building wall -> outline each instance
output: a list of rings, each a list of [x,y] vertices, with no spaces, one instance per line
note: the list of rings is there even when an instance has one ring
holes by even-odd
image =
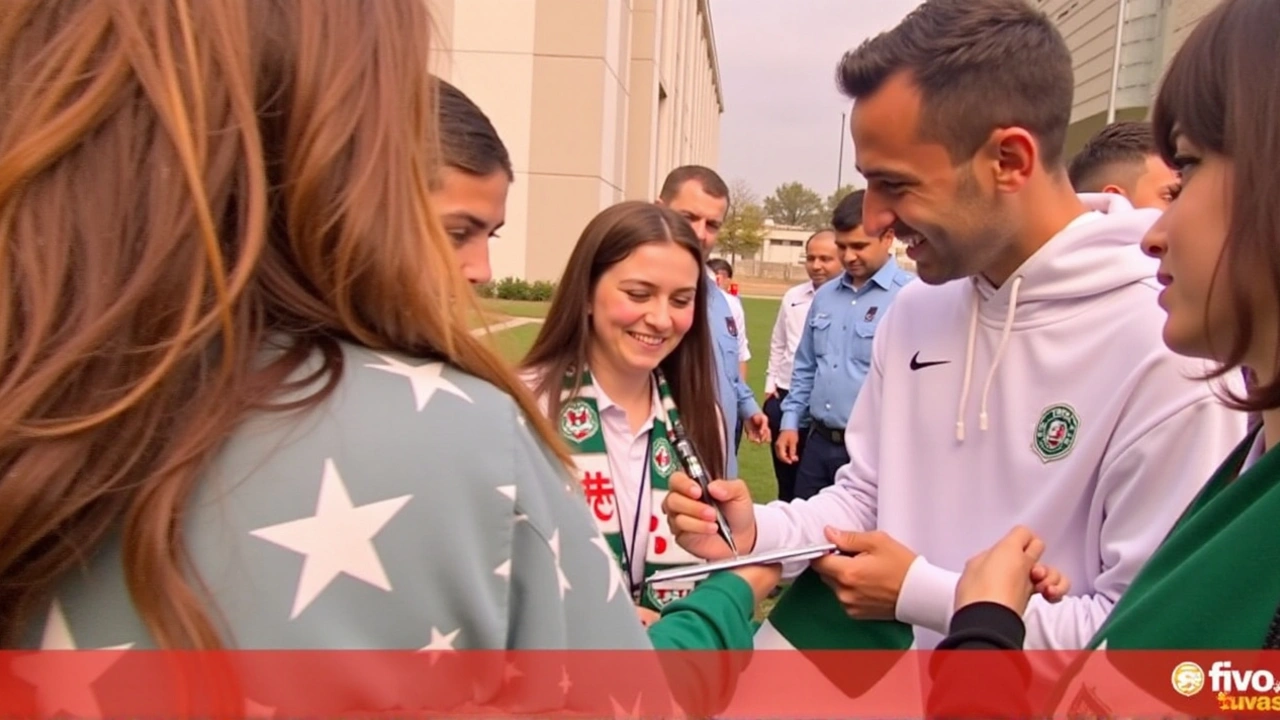
[[[683,163],[714,164],[718,153],[719,122],[723,108],[713,31],[707,0],[430,0],[439,32],[433,71],[466,92],[490,117],[511,154],[516,177],[507,203],[507,225],[490,247],[494,277],[516,276],[531,280],[557,280],[584,225],[603,208],[625,199],[653,199],[667,171]]]
[[[1071,49],[1075,74],[1075,93],[1071,126],[1067,140],[1067,155],[1074,154],[1094,134],[1105,127],[1113,76],[1116,82],[1116,120],[1145,120],[1167,64],[1196,23],[1221,0],[1126,0],[1119,73],[1115,73],[1116,29],[1120,6],[1119,0],[1027,0],[1041,9],[1056,23]]]

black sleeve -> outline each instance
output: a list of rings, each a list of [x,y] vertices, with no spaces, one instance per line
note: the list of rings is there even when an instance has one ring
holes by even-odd
[[[931,718],[965,717],[1026,717],[1031,714],[1028,695],[1031,679],[1031,668],[1020,652],[1025,635],[1025,627],[1021,618],[1016,612],[1000,604],[983,602],[968,605],[956,612],[952,619],[950,633],[939,645],[930,660],[931,689],[929,693],[927,715]],[[959,650],[1000,650],[1000,654],[983,654],[977,657]]]

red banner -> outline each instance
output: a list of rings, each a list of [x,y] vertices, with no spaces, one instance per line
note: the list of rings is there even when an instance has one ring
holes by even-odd
[[[0,718],[96,717],[111,718],[593,717],[669,718],[714,716],[787,718],[910,717],[983,717],[1194,716],[1269,714],[1280,711],[1280,652],[1185,652],[1006,653],[992,651],[914,652],[514,652],[418,652],[298,651],[199,653],[99,650],[0,653]]]

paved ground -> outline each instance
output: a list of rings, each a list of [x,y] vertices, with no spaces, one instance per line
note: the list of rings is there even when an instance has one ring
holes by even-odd
[[[493,324],[487,327],[480,327],[472,329],[472,334],[478,336],[483,334],[487,331],[493,333],[499,332],[521,326],[531,324],[541,324],[545,321],[539,318],[513,317]]]

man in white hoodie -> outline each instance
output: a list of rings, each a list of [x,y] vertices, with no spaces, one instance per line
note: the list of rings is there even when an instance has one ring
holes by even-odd
[[[1055,605],[1034,598],[1025,616],[1027,649],[1083,648],[1201,485],[1245,432],[1244,415],[1225,409],[1201,375],[1206,366],[1168,351],[1162,341],[1154,262],[1144,256],[1138,243],[1157,216],[1114,195],[1076,196],[1067,177],[1063,145],[1072,107],[1073,73],[1069,49],[1050,20],[1024,0],[927,0],[897,27],[845,55],[839,71],[843,91],[854,100],[851,125],[858,168],[868,181],[863,219],[873,235],[891,229],[906,242],[921,281],[903,289],[878,330],[870,373],[847,424],[846,443],[851,462],[838,471],[835,484],[812,499],[753,506],[741,481],[713,482],[711,494],[722,503],[741,552],[759,552],[833,541],[846,553],[812,563],[855,619],[895,619],[914,626],[917,647],[933,647],[949,629],[957,580],[966,560],[1021,523],[1047,543],[1042,561],[1070,577],[1074,595]],[[665,505],[678,541],[696,555],[714,559],[727,555],[694,484],[681,477]],[[806,569],[802,564],[785,569],[789,577]]]

